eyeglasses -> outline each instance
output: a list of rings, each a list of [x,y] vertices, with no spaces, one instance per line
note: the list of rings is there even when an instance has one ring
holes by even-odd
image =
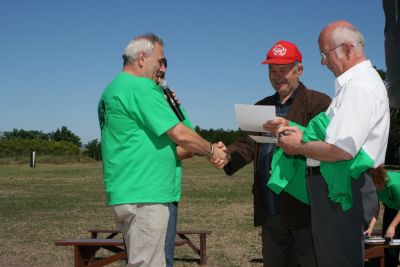
[[[159,61],[160,65],[164,65],[165,68],[167,68],[167,59],[165,58],[161,58]]]
[[[326,52],[320,52],[320,53],[322,59],[326,59],[331,52],[345,44],[347,43],[342,43],[340,44],[335,47],[330,49]]]

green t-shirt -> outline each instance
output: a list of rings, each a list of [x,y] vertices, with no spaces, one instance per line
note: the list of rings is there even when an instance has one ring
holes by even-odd
[[[177,166],[179,166],[175,145],[170,138],[166,135],[166,131],[180,122],[169,106],[160,87],[151,79],[134,76],[124,72],[117,75],[104,91],[99,101],[98,112],[101,131],[102,156],[103,160],[103,176],[105,189],[109,205],[129,203],[163,203],[178,201],[176,190]]]
[[[377,190],[378,197],[380,201],[390,208],[397,210],[400,209],[400,172],[388,171],[387,174],[388,176],[386,185],[383,189],[379,190]]]

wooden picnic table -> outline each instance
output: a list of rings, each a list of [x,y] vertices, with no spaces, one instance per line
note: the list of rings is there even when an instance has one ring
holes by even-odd
[[[85,266],[96,267],[104,266],[116,261],[126,259],[124,243],[122,239],[115,239],[115,237],[122,232],[116,229],[89,229],[91,239],[69,239],[59,240],[54,243],[58,246],[74,246],[74,267],[81,267]],[[207,256],[206,241],[207,235],[212,233],[212,231],[206,230],[177,230],[177,236],[180,237],[175,240],[175,246],[179,246],[188,245],[200,258],[197,262],[202,266],[207,266]],[[100,258],[96,258],[96,252],[103,248],[113,253],[111,255]],[[199,238],[199,244],[196,244],[193,240],[188,237],[191,235],[197,235]],[[99,234],[105,235],[105,238],[98,238]]]
[[[175,240],[175,246],[179,246],[188,245],[200,258],[199,262],[200,266],[206,266],[207,262],[207,247],[206,243],[207,235],[211,234],[213,231],[205,230],[177,230],[176,235],[180,238]],[[92,238],[97,238],[99,234],[108,234],[105,238],[113,238],[117,235],[121,233],[121,231],[117,229],[89,229]],[[199,245],[197,245],[188,237],[191,235],[199,235]]]

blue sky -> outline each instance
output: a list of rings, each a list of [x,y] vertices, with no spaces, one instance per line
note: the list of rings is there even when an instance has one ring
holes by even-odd
[[[235,103],[251,104],[264,97],[274,93],[267,76],[267,67],[261,64],[269,48],[277,41],[283,39],[295,42],[303,54],[304,73],[300,79],[309,87],[333,95],[334,77],[325,67],[321,66],[317,40],[320,31],[326,24],[339,19],[349,20],[363,33],[366,40],[366,55],[377,68],[386,69],[384,57],[384,16],[381,1],[371,0],[304,1],[232,0],[206,0],[198,1],[182,0],[170,1],[100,0],[36,1],[2,0],[0,6],[0,131],[10,131],[14,128],[50,132],[64,126],[81,137],[83,144],[100,136],[96,112],[98,100],[104,88],[122,68],[121,56],[126,45],[135,36],[143,33],[154,32],[164,40],[168,66],[167,81],[177,93],[193,124],[205,128],[238,129],[233,109]]]

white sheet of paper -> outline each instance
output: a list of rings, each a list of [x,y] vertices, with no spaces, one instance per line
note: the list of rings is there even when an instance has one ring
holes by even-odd
[[[271,137],[267,136],[263,136],[247,135],[251,138],[258,143],[275,143],[277,142],[276,138]]]
[[[400,239],[393,239],[390,244],[393,245],[400,245]]]
[[[255,105],[235,104],[235,108],[236,116],[240,129],[244,131],[267,132],[261,127],[266,121],[276,119],[275,106]]]
[[[373,243],[382,243],[382,245],[385,241],[385,239],[381,237],[372,237],[368,238],[365,238],[364,241],[366,244]]]

